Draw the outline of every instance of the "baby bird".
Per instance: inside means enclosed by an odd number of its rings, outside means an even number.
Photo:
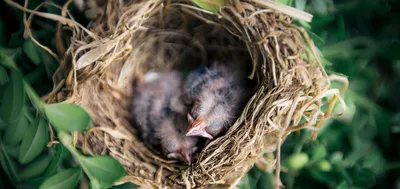
[[[188,122],[184,114],[178,114],[174,112],[168,111],[170,113],[166,113],[166,117],[165,117],[156,131],[156,136],[160,137],[162,149],[164,154],[166,154],[168,158],[173,159],[179,159],[190,165],[192,162],[194,155],[198,149],[197,144],[199,140],[199,137],[185,136],[187,130]]]
[[[159,73],[155,72],[149,72],[144,75],[140,75],[137,77],[136,84],[133,95],[134,94],[132,111],[135,124],[141,132],[141,135],[144,141],[148,142],[152,146],[156,146],[160,144],[160,140],[154,137],[155,130],[155,126],[157,126],[161,123],[162,115],[162,111],[164,107],[169,107],[173,99],[175,90],[179,91],[182,82],[181,75],[179,72],[172,71],[174,72],[163,72]],[[178,104],[178,108],[171,108],[174,109],[180,109]]]
[[[199,136],[207,138],[211,140],[218,136],[227,130],[230,125],[232,125],[239,115],[245,103],[249,97],[249,93],[246,87],[246,77],[245,72],[235,67],[216,62],[210,68],[202,67],[198,68],[202,71],[196,70],[188,77],[188,81],[185,86],[186,98],[193,102],[193,106],[191,112],[187,115],[190,125],[186,136]]]
[[[133,103],[133,119],[144,142],[155,148],[161,148],[166,157],[181,160],[189,164],[191,163],[193,154],[197,149],[197,137],[193,137],[185,136],[188,124],[186,117],[188,110],[180,98],[182,91],[182,76],[180,72],[174,71],[169,72],[149,72],[144,75],[138,76],[134,93]]]

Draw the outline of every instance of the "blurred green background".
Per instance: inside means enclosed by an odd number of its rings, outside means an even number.
[[[304,27],[314,41],[323,58],[323,62],[328,74],[339,74],[348,77],[350,84],[349,89],[343,96],[347,105],[346,114],[338,119],[325,122],[315,141],[311,140],[311,131],[305,130],[291,134],[282,147],[282,168],[281,179],[287,189],[330,188],[340,189],[355,188],[400,189],[400,10],[400,0],[277,0],[280,2],[314,14],[313,22],[309,23],[294,21],[300,26]],[[55,59],[28,39],[23,38],[24,26],[22,20],[22,12],[10,7],[1,0],[0,5],[0,54],[10,57],[15,61],[27,81],[40,96],[46,94],[52,87],[51,77],[58,65]],[[55,22],[36,17],[33,23],[33,35],[45,45],[55,49]],[[262,171],[255,166],[239,184],[239,188],[270,188],[273,175]],[[12,157],[14,147],[5,143],[0,143],[2,170],[0,174],[0,188],[13,188],[13,183],[7,175],[4,167],[5,157]],[[69,153],[61,153],[59,149],[51,148],[46,152],[51,158],[58,157],[60,161],[57,171],[76,166]],[[36,188],[41,181],[34,178],[44,176],[40,175],[28,175],[30,179],[20,181],[17,188]],[[5,68],[0,66],[0,94],[4,93],[6,84],[10,79]],[[71,5],[70,10],[76,19],[84,25],[88,24],[83,15]],[[27,101],[24,111],[34,115],[35,109]],[[49,6],[40,10],[59,14],[59,9]],[[41,1],[31,0],[28,8],[35,8]],[[6,138],[3,129],[0,121],[0,137]],[[52,0],[59,5],[63,4],[65,0]],[[133,188],[130,184],[119,188]]]

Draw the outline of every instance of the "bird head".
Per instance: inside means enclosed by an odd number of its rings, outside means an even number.
[[[183,159],[185,163],[187,163],[189,165],[192,163],[193,157],[195,153],[198,149],[198,147],[197,146],[193,147],[194,146],[189,147],[186,145],[185,145],[180,148],[179,153],[181,157],[181,159]]]
[[[193,146],[184,144],[182,144],[178,150],[176,152],[168,154],[167,157],[172,159],[176,159],[184,161],[186,164],[190,165],[192,162],[193,156],[198,149],[198,147],[197,146]]]

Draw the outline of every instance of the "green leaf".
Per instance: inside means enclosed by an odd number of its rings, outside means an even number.
[[[97,180],[102,188],[107,188],[111,186],[115,182],[125,175],[125,171],[122,165],[116,160],[110,157],[106,156],[92,156],[94,157],[89,157],[81,159],[81,165],[84,169],[87,175],[92,179],[93,179]]]
[[[16,183],[14,184],[16,188],[21,189],[35,189],[39,188],[39,187],[44,180],[43,177],[40,177],[36,178],[19,183]]]
[[[21,113],[22,111],[23,106],[25,102],[25,94],[23,88],[23,84],[22,79],[17,71],[13,70],[11,70],[11,75],[10,80],[5,87],[5,92],[2,99],[2,102],[4,102],[0,107],[0,118],[5,121],[5,122],[10,123],[16,120]]]
[[[0,66],[0,86],[1,86],[7,83],[8,81],[8,74],[6,69],[2,66]]]
[[[62,160],[65,156],[64,154],[68,152],[62,144],[59,144],[58,143],[56,152],[45,173],[44,172],[44,177],[48,177],[55,173],[56,170],[58,165],[60,164]]]
[[[302,168],[308,163],[309,159],[308,155],[305,153],[297,153],[292,155],[287,159],[284,161],[284,165],[285,165],[291,170],[298,170]]]
[[[317,46],[321,46],[325,44],[325,41],[320,37],[316,34],[310,30],[306,28],[305,29],[310,37],[314,42]]]
[[[348,189],[349,188],[349,184],[345,181],[341,182],[336,188],[337,189]]]
[[[7,153],[13,158],[18,159],[20,150],[20,145],[11,145],[3,144],[5,149],[6,149]]]
[[[348,170],[346,169],[341,169],[340,171],[342,172],[340,173],[342,177],[343,178],[349,183],[353,183],[353,182]]]
[[[319,161],[316,165],[316,167],[321,171],[327,172],[332,170],[332,167],[330,163],[326,160],[323,160]]]
[[[19,160],[20,164],[24,164],[28,163],[37,157],[44,149],[49,139],[48,132],[48,126],[46,121],[40,116],[38,116],[34,122],[30,125],[26,132],[22,141],[21,146]]]
[[[220,8],[224,6],[225,4],[225,0],[192,0],[195,4],[204,9],[213,12],[218,12]]]
[[[35,178],[43,174],[48,166],[51,160],[51,156],[47,156],[49,155],[43,157],[43,156],[36,158],[37,159],[27,165],[19,174],[20,179],[22,180],[26,180],[30,179]]]
[[[24,114],[21,114],[18,120],[15,121],[9,125],[5,131],[4,135],[3,140],[6,144],[15,145],[21,142],[27,129],[29,125],[29,121],[28,120],[25,116]]]
[[[321,160],[325,158],[327,153],[325,148],[326,147],[320,144],[316,144],[312,150],[312,159],[313,161],[317,161]]]
[[[29,112],[30,106],[28,109],[28,106],[25,106],[23,109],[23,113],[30,123],[34,121],[35,120],[34,116],[31,115],[30,110]]]
[[[355,168],[357,169],[353,172],[352,176],[354,184],[355,185],[364,188],[368,188],[375,184],[376,180],[375,179],[375,175],[371,170],[366,168],[360,168],[362,169]]]
[[[99,181],[95,180],[96,179],[91,179],[90,184],[90,188],[93,189],[102,189],[100,185]]]
[[[34,64],[39,65],[41,61],[41,59],[40,52],[38,48],[40,48],[30,39],[26,39],[24,42],[23,46],[23,50],[24,52]]]
[[[330,162],[335,165],[342,165],[343,163],[343,153],[341,152],[335,152],[333,153],[332,153],[330,158]]]
[[[39,189],[74,189],[78,184],[82,175],[82,173],[81,169],[77,168],[71,168],[62,171],[44,181],[40,186]]]
[[[89,126],[91,122],[89,114],[82,108],[79,106],[74,104],[64,103],[58,103],[56,104],[46,104],[44,107],[45,113],[47,117],[50,122],[57,130],[66,131],[82,131],[86,130]]]
[[[337,21],[338,28],[337,26],[338,33],[337,31],[337,36],[339,40],[344,40],[345,38],[345,24],[342,16],[340,14],[337,20]]]
[[[364,161],[362,165],[363,168],[369,168],[373,172],[376,174],[382,173],[384,170],[386,166],[385,158],[384,157],[380,149],[378,148],[376,148],[376,149],[369,154],[369,155],[364,158]]]
[[[17,173],[17,165],[15,161],[10,157],[6,151],[2,142],[0,140],[0,162],[1,166],[4,171],[9,177],[11,180],[12,181],[19,181],[19,179]]]
[[[331,184],[335,184],[337,181],[338,177],[334,173],[330,172],[321,171],[317,169],[311,169],[309,170],[308,170],[311,176],[315,179],[323,183]]]

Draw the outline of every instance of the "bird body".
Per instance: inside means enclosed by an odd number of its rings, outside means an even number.
[[[185,86],[185,91],[188,97],[193,104],[188,119],[190,123],[189,129],[186,135],[189,136],[199,136],[212,139],[218,136],[227,130],[233,123],[239,115],[244,104],[249,97],[249,93],[246,89],[246,81],[247,79],[244,71],[239,69],[234,66],[216,62],[209,68],[198,68],[203,70],[195,72],[188,76],[188,82]]]
[[[196,137],[184,136],[188,126],[186,115],[188,111],[182,100],[180,99],[182,91],[183,82],[181,73],[176,71],[169,72],[149,72],[144,75],[138,77],[134,93],[133,104],[133,118],[144,142],[155,148],[161,147],[165,155],[169,158],[182,160],[190,164],[191,162],[192,156],[197,149],[196,145],[198,138]]]

